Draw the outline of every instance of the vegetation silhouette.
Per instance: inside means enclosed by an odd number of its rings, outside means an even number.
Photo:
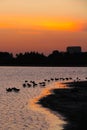
[[[15,58],[12,53],[6,52],[0,52],[0,66],[87,66],[87,52],[73,53],[64,52],[60,52],[56,50],[55,49],[52,53],[47,56],[42,53],[34,52],[28,52],[16,54]]]

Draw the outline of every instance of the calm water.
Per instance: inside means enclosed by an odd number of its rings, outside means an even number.
[[[25,80],[29,80],[27,81],[33,80],[37,82],[37,83],[40,82],[44,81],[44,79],[67,77],[72,77],[74,81],[78,76],[81,80],[85,80],[85,77],[87,77],[87,67],[45,67],[0,67],[0,130],[58,130],[62,127],[60,127],[61,123],[62,123],[60,115],[58,118],[58,114],[56,117],[55,115],[44,108],[39,107],[37,108],[34,106],[33,108],[30,102],[33,99],[37,98],[43,92],[45,88],[40,88],[42,87],[38,86],[35,88],[23,88],[22,84],[23,84]],[[8,87],[15,87],[20,88],[20,92],[18,93],[13,93],[15,92],[10,93],[6,93],[6,88],[10,88]],[[55,87],[53,83],[51,82],[52,83],[47,83],[47,87],[49,88],[51,87]],[[52,122],[55,120],[55,123]]]

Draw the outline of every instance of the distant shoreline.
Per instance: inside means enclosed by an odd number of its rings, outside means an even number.
[[[87,67],[87,65],[85,66],[35,66],[23,65],[0,65],[0,67]]]
[[[58,50],[54,50],[52,53],[47,56],[42,53],[34,52],[28,52],[16,54],[15,58],[12,53],[6,52],[0,52],[0,66],[41,66],[50,67],[48,66],[55,67],[64,67],[68,66],[72,67],[81,66],[85,67],[86,66],[87,68],[87,52],[72,53],[66,52],[59,52]]]
[[[44,97],[37,102],[42,105],[42,106],[50,109],[59,113],[64,117],[65,117],[65,119],[68,123],[64,126],[64,130],[83,130],[87,129],[87,124],[86,126],[87,120],[87,81],[81,81],[77,82],[73,82],[67,83],[65,84],[69,87],[68,88],[57,89],[52,90],[52,94],[51,94],[46,97]]]

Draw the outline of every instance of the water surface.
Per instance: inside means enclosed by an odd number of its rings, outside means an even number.
[[[53,130],[58,130],[61,128],[60,126],[62,122],[61,119],[60,115],[55,114],[48,110],[44,108],[41,108],[41,106],[35,106],[33,107],[31,103],[33,101],[39,96],[43,95],[44,89],[46,88],[40,88],[42,87],[38,86],[35,88],[23,88],[22,84],[23,84],[25,80],[29,80],[27,81],[33,80],[38,83],[39,82],[44,81],[44,79],[48,79],[58,77],[56,78],[65,77],[72,77],[73,79],[73,80],[77,77],[78,77],[82,80],[84,80],[87,75],[87,67],[83,68],[85,67],[0,67],[0,130],[50,130],[55,129]],[[15,92],[10,93],[6,93],[6,88],[10,88],[8,87],[16,87],[20,89],[20,92],[18,93],[13,93]],[[46,89],[47,88],[53,88],[58,87],[57,84],[58,83],[50,82],[52,83],[47,83]]]

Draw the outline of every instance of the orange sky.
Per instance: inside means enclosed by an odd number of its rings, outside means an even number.
[[[61,51],[65,51],[66,47],[69,46],[75,45],[82,46],[82,51],[87,51],[87,16],[85,11],[87,11],[86,4],[87,6],[87,4],[86,0],[72,0],[63,0],[62,2],[57,0],[49,0],[42,2],[39,0],[35,1],[35,0],[30,1],[26,0],[22,0],[16,1],[18,0],[13,1],[9,0],[8,1],[0,2],[0,51],[7,51],[15,53],[19,52],[32,51],[36,51],[43,52],[47,54],[56,49],[57,49]]]

